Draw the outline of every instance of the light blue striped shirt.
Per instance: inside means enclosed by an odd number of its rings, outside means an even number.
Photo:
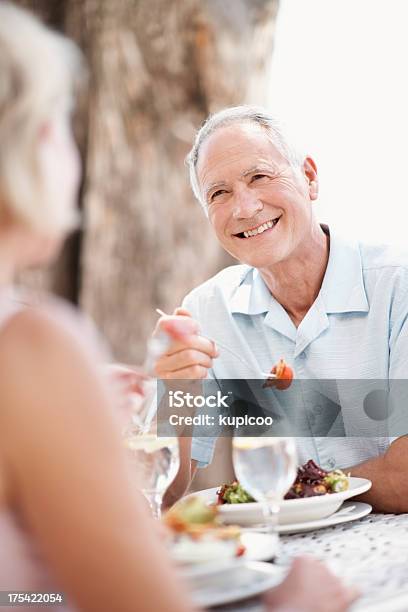
[[[385,452],[394,437],[383,435],[383,426],[378,428],[378,436],[358,437],[353,429],[363,400],[353,390],[351,381],[384,381],[408,378],[408,255],[388,246],[366,245],[345,240],[331,231],[329,260],[320,293],[297,329],[281,305],[274,299],[257,270],[246,265],[235,265],[225,269],[187,295],[183,304],[200,324],[202,333],[227,346],[242,357],[242,362],[222,348],[209,374],[216,379],[249,379],[259,377],[256,372],[267,372],[282,356],[292,366],[297,379],[333,379],[337,381],[333,401],[339,405],[344,428],[341,437],[322,437],[298,438],[299,462],[312,458],[326,469],[351,466]],[[193,439],[192,456],[202,467],[211,462],[216,438],[197,438]],[[319,413],[328,409],[324,402],[316,410],[315,419],[319,420]],[[301,401],[308,402],[307,391]]]

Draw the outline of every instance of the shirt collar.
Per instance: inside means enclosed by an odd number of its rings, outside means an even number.
[[[230,299],[230,308],[232,313],[237,313],[250,315],[254,315],[266,312],[270,310],[272,304],[275,300],[263,280],[258,270],[254,268],[248,268],[243,276],[239,285],[237,286]]]
[[[353,241],[348,241],[336,234],[330,231],[330,249],[329,260],[320,292],[320,296],[327,313],[368,312],[369,306],[364,284],[362,263],[360,250],[358,242]]]
[[[369,307],[364,285],[361,255],[358,243],[344,240],[330,230],[330,248],[329,259],[319,296],[326,313],[369,312]],[[284,311],[272,295],[263,280],[258,270],[254,268],[246,268],[237,286],[230,299],[231,312],[250,315],[262,314],[271,310]],[[322,226],[325,232],[329,232],[327,226]]]

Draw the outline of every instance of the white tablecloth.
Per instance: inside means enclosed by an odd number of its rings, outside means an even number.
[[[283,564],[289,563],[294,556],[308,554],[327,562],[331,568],[347,582],[355,584],[360,590],[362,594],[359,600],[352,608],[353,612],[408,612],[408,514],[396,515],[371,514],[357,521],[307,533],[281,536],[282,549],[277,562]],[[260,601],[253,600],[220,607],[221,610],[257,612],[264,609]]]

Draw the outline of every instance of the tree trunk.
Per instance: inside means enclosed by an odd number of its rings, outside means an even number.
[[[265,100],[269,61],[271,57],[278,0],[148,0],[66,0],[60,3],[49,0],[21,0],[19,4],[30,7],[48,22],[74,38],[83,48],[90,67],[90,85],[87,103],[80,108],[80,145],[84,161],[84,180],[82,195],[85,223],[82,234],[72,239],[59,262],[48,272],[24,275],[27,283],[48,287],[80,304],[94,319],[110,343],[117,358],[129,362],[139,362],[143,357],[145,342],[156,321],[155,307],[171,311],[189,290],[232,261],[221,251],[201,210],[191,194],[184,162],[196,130],[208,113],[225,106],[249,102],[261,103]]]
[[[193,200],[183,162],[192,142],[195,130],[208,113],[223,106],[240,103],[249,99],[264,100],[266,66],[271,55],[276,4],[275,0],[235,0],[233,12],[230,3],[213,0],[153,0],[135,3],[128,0],[99,3],[90,22],[90,58],[93,76],[91,95],[85,202],[87,225],[83,250],[81,304],[96,320],[121,360],[135,363],[142,358],[146,338],[156,322],[155,307],[170,311],[178,305],[187,291],[216,272],[230,261],[219,247],[198,204]]]

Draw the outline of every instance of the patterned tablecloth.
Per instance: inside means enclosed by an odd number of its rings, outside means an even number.
[[[302,554],[309,554],[327,562],[331,568],[347,582],[356,584],[362,594],[358,601],[352,608],[352,612],[408,612],[408,514],[396,515],[371,514],[357,521],[302,534],[281,536],[282,550],[277,563],[286,564],[295,556]],[[219,610],[257,612],[263,610],[260,600],[251,600],[217,608]]]

